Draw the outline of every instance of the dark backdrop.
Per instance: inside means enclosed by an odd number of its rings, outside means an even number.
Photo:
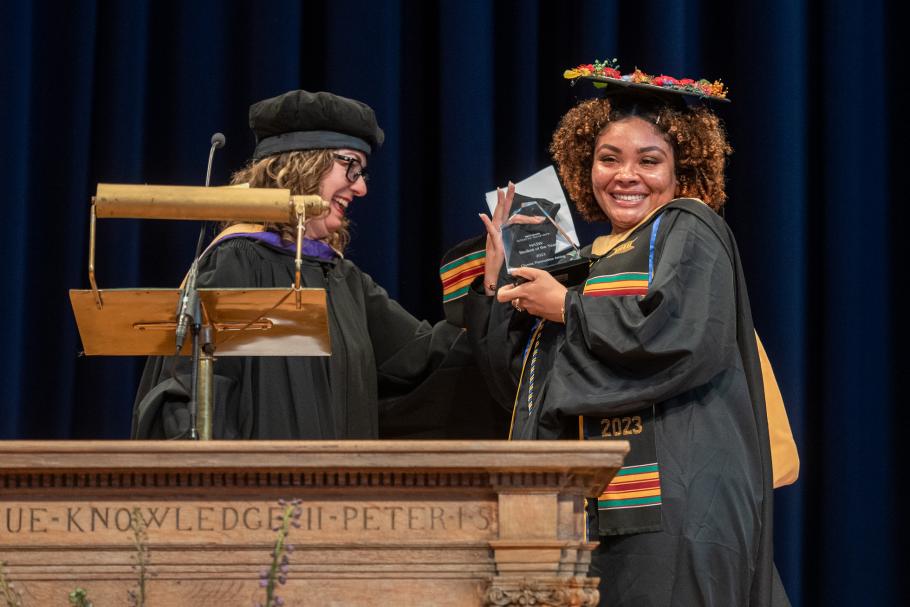
[[[222,130],[229,144],[215,159],[214,184],[223,184],[253,150],[245,115],[250,102],[295,88],[323,89],[365,100],[375,108],[388,140],[372,161],[370,195],[351,205],[355,238],[348,254],[417,316],[440,319],[438,257],[449,245],[478,232],[483,192],[544,167],[549,134],[582,87],[571,89],[561,77],[565,67],[616,56],[625,70],[724,79],[735,103],[721,108],[735,151],[730,163],[728,219],[738,236],[749,279],[755,321],[775,365],[803,459],[799,484],[777,491],[777,562],[795,605],[901,604],[898,575],[908,564],[900,545],[909,536],[898,509],[908,474],[897,462],[907,415],[896,397],[907,329],[899,321],[899,274],[908,239],[899,235],[908,212],[896,202],[907,161],[905,65],[907,38],[895,8],[877,0],[779,0],[647,2],[312,1],[308,2],[4,2],[0,26],[0,148],[5,236],[0,242],[6,295],[2,299],[1,438],[126,438],[140,360],[82,358],[66,289],[87,287],[88,202],[97,182],[202,184],[211,133]],[[197,225],[115,220],[99,222],[97,276],[101,287],[175,286],[190,262]],[[579,226],[584,242],[605,227]]]

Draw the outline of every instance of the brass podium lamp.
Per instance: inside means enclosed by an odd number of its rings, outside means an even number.
[[[331,352],[324,288],[301,288],[301,254],[306,220],[324,214],[329,205],[318,196],[294,196],[286,189],[98,184],[91,206],[88,274],[91,289],[69,291],[85,355],[162,356],[193,355],[196,382],[198,437],[203,440],[212,439],[212,390],[214,354],[221,356],[328,356]],[[174,337],[178,322],[177,312],[181,289],[98,289],[95,277],[95,244],[96,218],[120,218],[297,223],[297,235],[294,283],[287,288],[198,289],[201,313],[199,334],[194,333],[192,342],[177,353]]]

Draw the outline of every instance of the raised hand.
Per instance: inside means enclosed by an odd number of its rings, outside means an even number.
[[[484,287],[487,296],[495,294],[501,268],[505,258],[501,232],[502,225],[507,221],[515,190],[515,185],[510,181],[505,192],[497,187],[497,203],[492,218],[483,213],[479,215],[487,230]]]

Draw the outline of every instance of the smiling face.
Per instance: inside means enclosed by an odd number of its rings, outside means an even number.
[[[336,159],[320,181],[319,194],[323,199],[330,202],[330,210],[326,216],[307,221],[307,237],[314,239],[324,239],[341,229],[345,224],[344,220],[349,206],[354,198],[365,196],[367,192],[367,184],[361,175],[352,184],[347,177],[348,163]],[[356,158],[362,167],[366,168],[367,162],[365,155],[359,151],[348,149],[335,150],[337,155]]]
[[[593,164],[591,170],[593,193],[598,204],[611,222],[613,233],[618,233],[632,228],[654,210],[668,203],[675,198],[677,183],[675,173],[675,161],[672,148],[661,133],[650,123],[636,116],[632,116],[612,123],[595,140]]]

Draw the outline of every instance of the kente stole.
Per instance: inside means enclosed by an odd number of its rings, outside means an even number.
[[[654,423],[654,404],[644,404],[642,409],[621,415],[605,417],[595,416],[579,416],[579,438],[586,440],[616,439],[630,441],[631,449],[621,469],[596,501],[597,529],[600,535],[619,535],[659,530],[661,519],[661,499],[660,468],[657,459]],[[653,215],[593,262],[588,278],[583,287],[583,297],[606,297],[635,296],[641,298],[648,294],[654,271],[655,259],[654,247],[661,218],[659,213]]]

